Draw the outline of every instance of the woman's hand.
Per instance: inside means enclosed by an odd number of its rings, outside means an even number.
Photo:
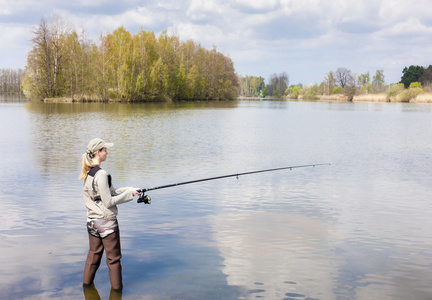
[[[135,188],[132,192],[133,196],[137,195],[141,195],[141,192],[138,192]]]

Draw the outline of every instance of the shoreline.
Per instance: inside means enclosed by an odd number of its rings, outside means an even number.
[[[384,93],[376,93],[378,94],[359,95],[355,95],[352,100],[348,100],[348,96],[342,94],[330,95],[320,95],[315,99],[306,99],[299,97],[298,101],[304,101],[306,100],[326,102],[358,102],[381,103],[432,103],[432,93],[424,93],[417,96],[408,100],[402,100],[399,96],[393,97],[389,97]]]
[[[353,102],[380,102],[403,103],[432,103],[432,94],[430,93],[423,93],[416,96],[407,100],[406,99],[402,99],[399,95],[395,97],[391,97],[387,96],[384,92],[379,94],[359,95],[354,96],[353,98]]]
[[[300,96],[296,99],[284,97],[279,99],[283,99],[291,101],[309,101],[332,102],[359,102],[382,103],[432,103],[432,93],[424,93],[408,100],[402,100],[398,97],[389,97],[384,93],[380,93],[376,94],[360,95],[355,95],[352,100],[348,100],[348,96],[343,94],[327,95],[319,95],[314,99],[306,99],[302,96]],[[143,103],[166,102],[173,102],[171,101],[137,101],[139,102],[131,101],[118,101],[110,99],[105,100],[97,99],[74,99],[67,97],[60,97],[58,98],[49,98],[38,100],[47,103]],[[263,98],[257,97],[249,97],[239,96],[234,100],[278,100],[274,97],[267,97]],[[186,100],[191,102],[202,101],[221,101],[219,100]],[[31,101],[39,101],[37,100],[30,100]]]

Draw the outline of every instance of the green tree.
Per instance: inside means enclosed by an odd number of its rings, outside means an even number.
[[[195,87],[197,82],[198,74],[198,69],[196,65],[193,65],[189,70],[186,80],[186,88],[185,86],[186,92],[185,99],[194,99],[195,97]]]
[[[239,76],[238,79],[240,86],[240,90],[239,94],[242,96],[251,97],[255,96],[259,96],[261,91],[264,87],[265,85],[264,78],[255,76],[247,75],[245,76]]]
[[[370,90],[371,85],[370,84],[370,76],[369,72],[361,74],[358,77],[358,84],[361,88],[361,90],[367,94]]]
[[[332,93],[333,94],[341,94],[343,92],[343,88],[339,86],[337,86],[333,88]]]
[[[112,34],[112,46],[111,50],[114,58],[113,63],[113,68],[116,87],[116,91],[119,98],[124,99],[128,99],[131,95],[132,83],[131,85],[132,71],[131,42],[131,34],[122,26],[115,30]]]
[[[333,89],[336,84],[336,81],[334,73],[331,70],[326,76],[324,79],[324,84],[323,89],[325,94],[329,95],[331,94]]]
[[[378,69],[373,77],[372,82],[372,86],[374,91],[377,92],[383,92],[385,89],[385,78],[383,69]]]
[[[64,57],[63,78],[62,91],[61,96],[69,95],[72,99],[76,98],[82,100],[89,97],[93,94],[97,93],[96,85],[93,78],[97,77],[96,75],[98,58],[95,56],[96,46],[86,39],[85,31],[77,32],[74,29],[68,36],[65,42],[65,46],[66,48]]]
[[[412,82],[409,87],[410,89],[413,88],[422,88],[422,86],[420,82]]]
[[[409,87],[408,89],[404,89],[398,96],[399,100],[403,102],[410,102],[411,100],[416,98],[416,97],[424,92],[421,86],[421,83],[419,82],[412,82]]]
[[[303,88],[302,92],[304,96],[305,99],[316,99],[319,94],[319,86],[316,84],[312,84],[314,85],[308,85]]]
[[[390,98],[395,97],[404,90],[404,85],[403,83],[399,83],[397,84],[392,84],[386,92],[387,97]]]
[[[264,87],[265,85],[264,78],[262,77],[252,76],[250,84],[252,93],[253,95],[251,96],[259,96],[261,91]]]
[[[287,89],[286,94],[287,94],[289,98],[294,99],[298,99],[298,95],[299,96],[302,89],[302,87],[298,85],[292,85]]]
[[[135,86],[135,92],[137,99],[149,99],[151,94],[149,89],[150,85],[149,79],[153,64],[159,59],[159,56],[156,49],[157,45],[157,41],[155,36],[153,32],[147,32],[141,29],[134,37],[133,35],[134,43],[134,61],[135,69],[134,73],[136,77]]]
[[[167,96],[166,93],[168,86],[168,68],[163,62],[161,58],[160,58],[152,65],[151,69],[149,81],[150,83],[149,87],[151,100],[165,100]]]
[[[267,95],[267,87],[264,86],[261,90],[259,96],[263,98],[265,98]]]
[[[415,65],[417,66],[412,65],[407,68],[406,66],[403,70],[403,75],[402,75],[400,83],[404,83],[405,88],[408,88],[412,82],[417,82],[423,74],[424,70],[425,69],[421,66]]]

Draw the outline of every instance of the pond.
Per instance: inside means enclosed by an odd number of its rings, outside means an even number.
[[[425,104],[391,103],[348,103],[269,101],[197,102],[129,104],[87,103],[47,103],[15,100],[3,97],[0,102],[0,197],[2,205],[0,291],[0,299],[83,299],[82,272],[88,248],[85,208],[82,197],[82,181],[78,180],[80,172],[80,159],[90,139],[99,137],[115,144],[102,167],[112,174],[114,185],[146,188],[230,174],[282,167],[326,163],[330,165],[275,171],[183,185],[148,192],[152,199],[151,205],[139,204],[135,200],[119,206],[124,288],[121,299],[432,299],[432,231],[431,226],[432,106]],[[110,294],[108,271],[104,259],[96,275],[95,286],[101,299],[108,299]]]

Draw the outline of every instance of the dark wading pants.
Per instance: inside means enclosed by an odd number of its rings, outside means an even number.
[[[122,282],[122,269],[120,261],[121,257],[120,232],[118,231],[109,235],[103,239],[95,237],[88,233],[89,239],[89,250],[84,270],[83,280],[83,284],[89,285],[93,283],[96,272],[99,268],[104,250],[105,248],[106,256],[106,262],[109,269],[109,276],[112,289],[120,289],[123,287]]]

